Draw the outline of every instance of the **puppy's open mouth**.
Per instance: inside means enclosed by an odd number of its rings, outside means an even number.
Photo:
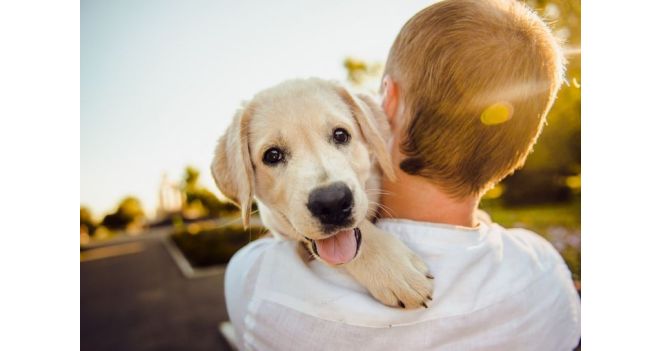
[[[328,263],[334,265],[344,264],[350,262],[357,255],[361,245],[362,237],[361,231],[357,228],[351,228],[353,229],[342,230],[329,237],[329,238],[317,240],[310,240],[314,251],[319,257]]]

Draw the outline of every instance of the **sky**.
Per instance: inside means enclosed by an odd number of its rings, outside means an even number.
[[[157,205],[159,187],[164,173],[172,180],[181,180],[185,166],[190,165],[201,169],[201,184],[217,193],[209,169],[215,144],[242,101],[250,99],[258,91],[288,79],[314,76],[328,79],[347,80],[342,61],[349,56],[371,61],[385,62],[390,45],[406,20],[434,1],[389,0],[371,1],[261,1],[81,0],[81,155],[81,205],[88,206],[97,217],[112,210],[122,198],[129,195],[138,196],[149,216],[153,215]]]

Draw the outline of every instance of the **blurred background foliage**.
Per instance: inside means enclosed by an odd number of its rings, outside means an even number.
[[[97,220],[90,209],[84,206],[80,206],[80,221],[81,243],[87,243],[91,238],[98,239],[106,239],[112,237],[115,231],[124,231],[131,234],[139,233],[143,228],[146,222],[146,217],[140,201],[136,197],[128,196],[121,200],[116,209],[110,213],[104,215],[100,221]]]
[[[101,222],[102,225],[111,230],[129,229],[133,225],[140,225],[145,216],[141,203],[137,198],[130,196],[122,200],[114,212],[106,215]]]
[[[267,233],[266,229],[260,226],[252,226],[247,229],[238,224],[232,224],[220,226],[207,225],[189,224],[190,225],[177,227],[171,236],[172,240],[182,252],[194,268],[201,268],[228,263],[233,254],[249,242],[260,238]]]
[[[189,165],[185,170],[183,178],[183,189],[185,200],[183,210],[186,218],[205,218],[209,217],[213,218],[229,214],[233,214],[237,212],[237,208],[231,203],[221,201],[209,190],[199,184],[199,170]]]
[[[140,201],[136,197],[129,196],[122,199],[115,210],[101,217],[99,222],[88,207],[80,206],[80,213],[81,243],[85,244],[92,240],[104,240],[112,238],[119,234],[136,234],[147,228],[170,226],[180,229],[187,223],[191,223],[208,220],[217,220],[225,217],[234,218],[238,215],[238,207],[226,201],[221,201],[213,192],[199,184],[199,170],[188,165],[184,171],[181,180],[178,184],[177,189],[180,193],[183,201],[180,208],[170,212],[162,214],[156,218],[150,220],[146,217]],[[255,205],[252,210],[257,210]]]

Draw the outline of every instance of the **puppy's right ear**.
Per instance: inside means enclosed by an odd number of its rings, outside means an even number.
[[[336,89],[339,95],[345,103],[349,106],[358,125],[365,139],[372,149],[381,168],[385,176],[392,181],[396,180],[389,149],[383,137],[385,135],[390,136],[390,132],[385,114],[371,97],[363,94],[357,94],[356,98],[343,86],[337,85]],[[383,121],[384,126],[379,126],[379,120]]]
[[[240,208],[244,228],[248,227],[250,219],[254,185],[254,171],[250,156],[248,140],[248,129],[252,111],[249,104],[236,113],[230,125],[223,136],[219,140],[215,152],[214,158],[212,162],[211,169],[215,182],[221,192]]]

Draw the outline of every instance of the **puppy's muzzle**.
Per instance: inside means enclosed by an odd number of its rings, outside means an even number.
[[[326,233],[331,233],[335,230],[352,224],[352,213],[354,202],[352,192],[346,184],[342,182],[336,182],[324,187],[320,187],[315,189],[310,193],[307,206],[312,215],[320,221]]]

